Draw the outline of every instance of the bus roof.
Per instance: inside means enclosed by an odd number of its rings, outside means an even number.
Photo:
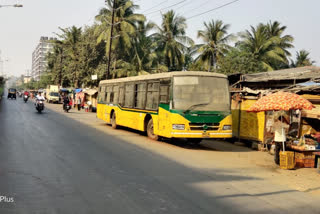
[[[132,81],[149,80],[156,79],[169,78],[175,76],[206,76],[222,78],[227,78],[227,76],[223,74],[215,73],[211,72],[191,71],[178,71],[174,72],[169,72],[154,74],[150,74],[137,76],[121,78],[116,79],[104,80],[100,81],[100,86],[101,84],[114,83],[125,82]]]

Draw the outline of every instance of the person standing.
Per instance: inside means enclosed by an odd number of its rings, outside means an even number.
[[[78,96],[77,99],[77,106],[79,112],[81,109],[81,105],[82,101],[80,96]]]
[[[286,141],[286,136],[288,132],[289,124],[290,124],[289,119],[288,119],[283,115],[279,115],[281,116],[278,116],[273,125],[274,134],[275,152],[274,160],[276,164],[278,164],[280,163],[279,154],[281,150],[283,143],[287,142]]]

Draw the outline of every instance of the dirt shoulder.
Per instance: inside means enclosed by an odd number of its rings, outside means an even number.
[[[320,174],[314,169],[281,170],[273,161],[273,156],[266,152],[256,151],[249,148],[232,144],[228,142],[207,140],[198,145],[187,145],[183,140],[167,141],[153,141],[149,139],[141,133],[124,128],[115,131],[101,120],[97,119],[95,113],[88,113],[83,110],[79,111],[73,109],[68,113],[64,113],[62,109],[62,105],[54,104],[46,104],[46,108],[63,114],[71,119],[78,121],[113,136],[121,139],[126,142],[158,154],[184,165],[201,170],[208,171],[218,168],[230,172],[225,176],[248,176],[270,182],[272,184],[278,185],[299,191],[309,193],[320,198]]]

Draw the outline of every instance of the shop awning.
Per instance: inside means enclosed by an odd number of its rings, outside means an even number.
[[[84,93],[90,95],[91,96],[99,92],[95,89],[87,89],[83,91]]]

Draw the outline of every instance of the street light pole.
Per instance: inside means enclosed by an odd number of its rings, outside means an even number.
[[[24,6],[21,4],[15,4],[13,5],[0,5],[0,8],[5,7],[13,7],[20,8]]]
[[[108,67],[106,77],[106,79],[109,79],[110,73],[111,58],[112,46],[113,36],[114,24],[115,8],[115,0],[113,0],[112,13],[112,17],[111,30],[110,34],[109,47],[109,52]]]

